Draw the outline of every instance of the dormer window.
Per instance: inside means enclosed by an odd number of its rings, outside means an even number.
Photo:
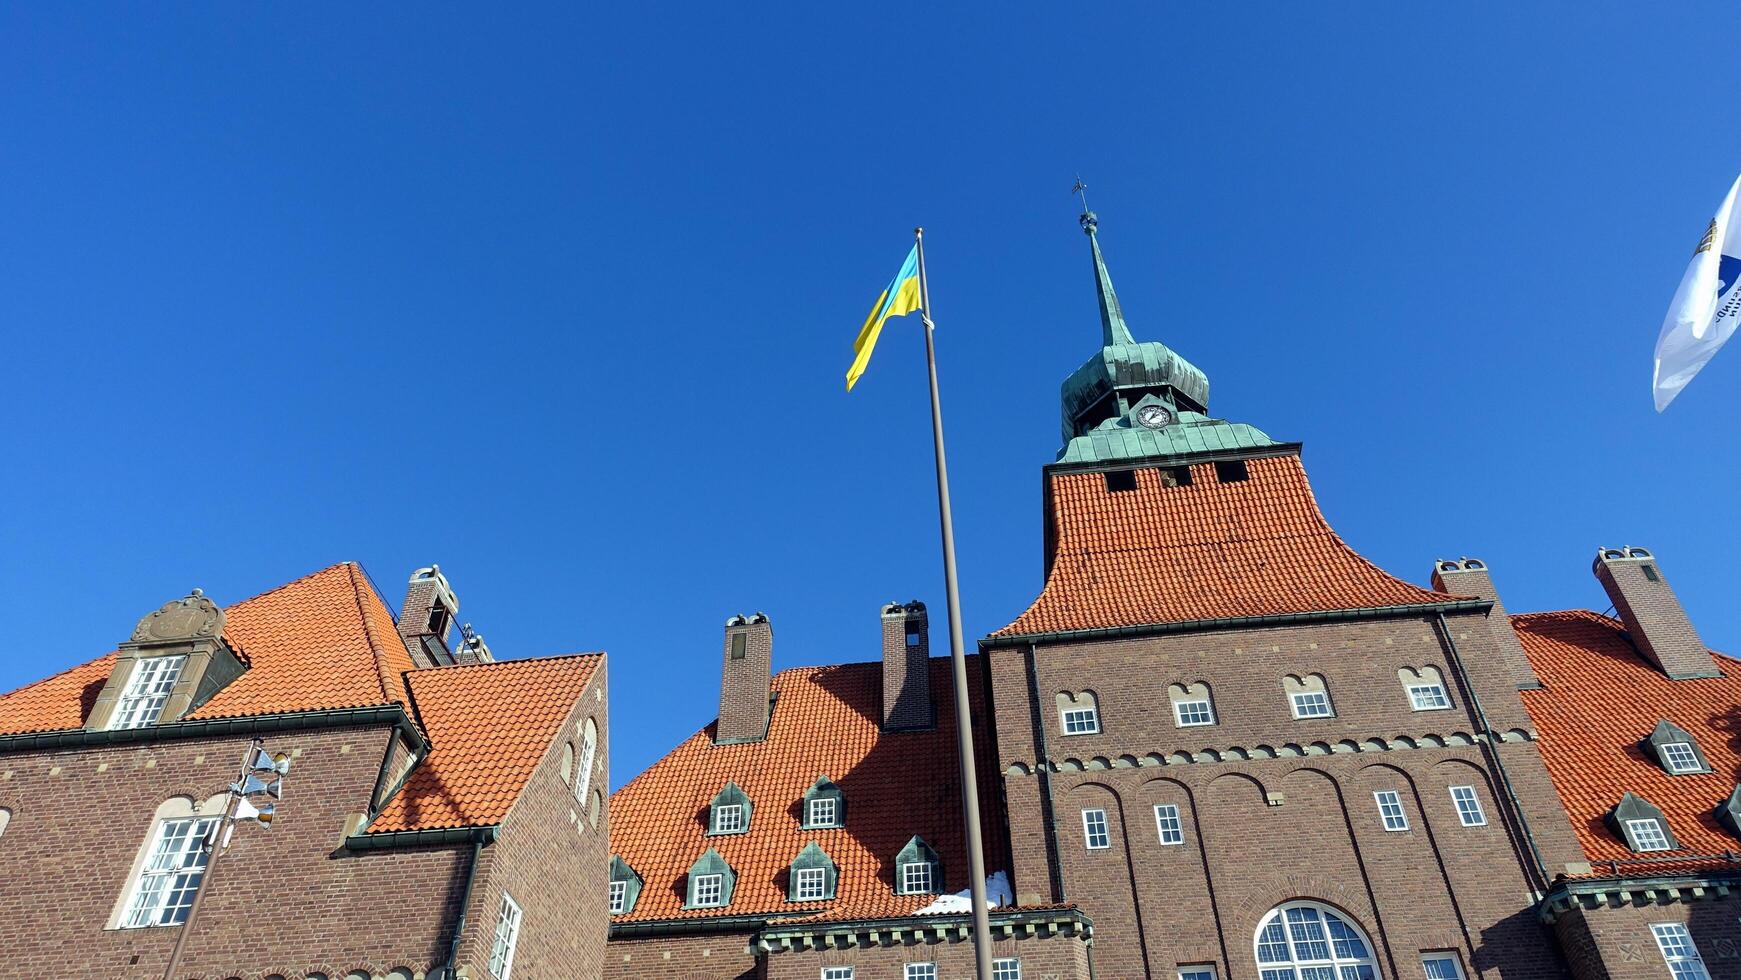
[[[1639,853],[1674,850],[1680,847],[1674,836],[1662,811],[1643,798],[1627,791],[1609,815],[1609,824],[1632,850]]]
[[[903,895],[936,893],[941,890],[943,878],[941,861],[936,852],[920,838],[915,835],[898,854],[895,863],[895,881],[897,893]]]
[[[187,660],[186,656],[160,656],[141,659],[137,661],[120,698],[109,726],[113,730],[145,727],[157,723]]]
[[[181,719],[208,700],[245,670],[244,664],[223,638],[225,614],[196,588],[189,596],[170,602],[138,621],[129,639],[119,645],[110,675],[84,717],[83,727],[90,731],[141,729]]]
[[[1695,739],[1683,729],[1665,719],[1659,722],[1642,746],[1668,773],[1676,775],[1711,772],[1710,767]]]
[[[747,795],[734,783],[728,783],[712,801],[709,812],[708,835],[728,835],[745,833],[749,830],[753,807]]]
[[[710,848],[689,870],[686,908],[692,909],[725,907],[729,905],[735,884],[735,873],[716,850]]]
[[[619,856],[613,855],[609,864],[608,887],[609,915],[619,915],[632,912],[644,883],[638,873]]]
[[[821,776],[805,794],[801,804],[801,829],[831,829],[843,827],[845,823],[845,802],[843,792],[826,776]]]
[[[837,868],[831,858],[815,841],[808,843],[791,864],[789,872],[788,901],[800,902],[822,901],[835,899],[838,876]]]

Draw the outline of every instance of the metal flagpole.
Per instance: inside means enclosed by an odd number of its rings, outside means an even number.
[[[195,893],[187,915],[183,921],[164,974],[165,980],[176,980],[186,943],[197,920],[206,895],[211,891],[214,872],[220,858],[226,849],[222,839],[228,827],[232,824],[240,797],[233,790],[226,795],[225,811],[202,845],[207,854],[200,883]],[[251,741],[245,754],[238,783],[245,783],[256,752],[263,745],[263,738],[255,737]]]
[[[977,980],[992,980],[990,932],[977,780],[960,609],[955,550],[933,336],[921,228],[915,228],[921,313],[924,330],[928,373],[949,626],[960,771],[963,784],[963,807],[969,864]]]

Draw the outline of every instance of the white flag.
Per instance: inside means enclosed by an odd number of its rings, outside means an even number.
[[[1741,215],[1736,211],[1737,192],[1741,190],[1741,178],[1737,178],[1695,252],[1671,304],[1656,345],[1653,387],[1656,410],[1661,413],[1734,333],[1741,320],[1741,289],[1735,288],[1741,277]]]

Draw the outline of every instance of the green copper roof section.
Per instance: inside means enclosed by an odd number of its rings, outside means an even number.
[[[1208,417],[1209,381],[1205,373],[1163,343],[1135,341],[1115,292],[1098,239],[1098,217],[1086,208],[1078,220],[1090,242],[1102,328],[1103,347],[1065,380],[1061,388],[1062,434],[1064,441],[1057,463],[1092,463],[1255,449],[1280,445],[1256,427]],[[1147,412],[1148,426],[1138,422],[1139,411],[1147,406],[1165,410]]]
[[[1097,239],[1097,220],[1091,211],[1083,215],[1083,226],[1090,240],[1103,333],[1103,344],[1109,348],[1120,345],[1132,345],[1136,343],[1125,321]]]
[[[1253,449],[1281,445],[1263,432],[1247,424],[1229,422],[1188,411],[1178,412],[1171,424],[1159,429],[1150,429],[1134,421],[1135,414],[1146,404],[1163,404],[1160,399],[1151,397],[1141,400],[1128,415],[1108,420],[1089,432],[1067,441],[1057,457],[1058,463],[1089,463],[1162,457],[1211,452]]]

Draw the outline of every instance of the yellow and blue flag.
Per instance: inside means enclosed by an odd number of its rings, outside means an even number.
[[[867,366],[885,321],[891,317],[901,316],[921,308],[918,274],[918,248],[916,243],[895,277],[882,293],[860,331],[854,344],[855,357],[846,375],[846,388],[850,391]]]

